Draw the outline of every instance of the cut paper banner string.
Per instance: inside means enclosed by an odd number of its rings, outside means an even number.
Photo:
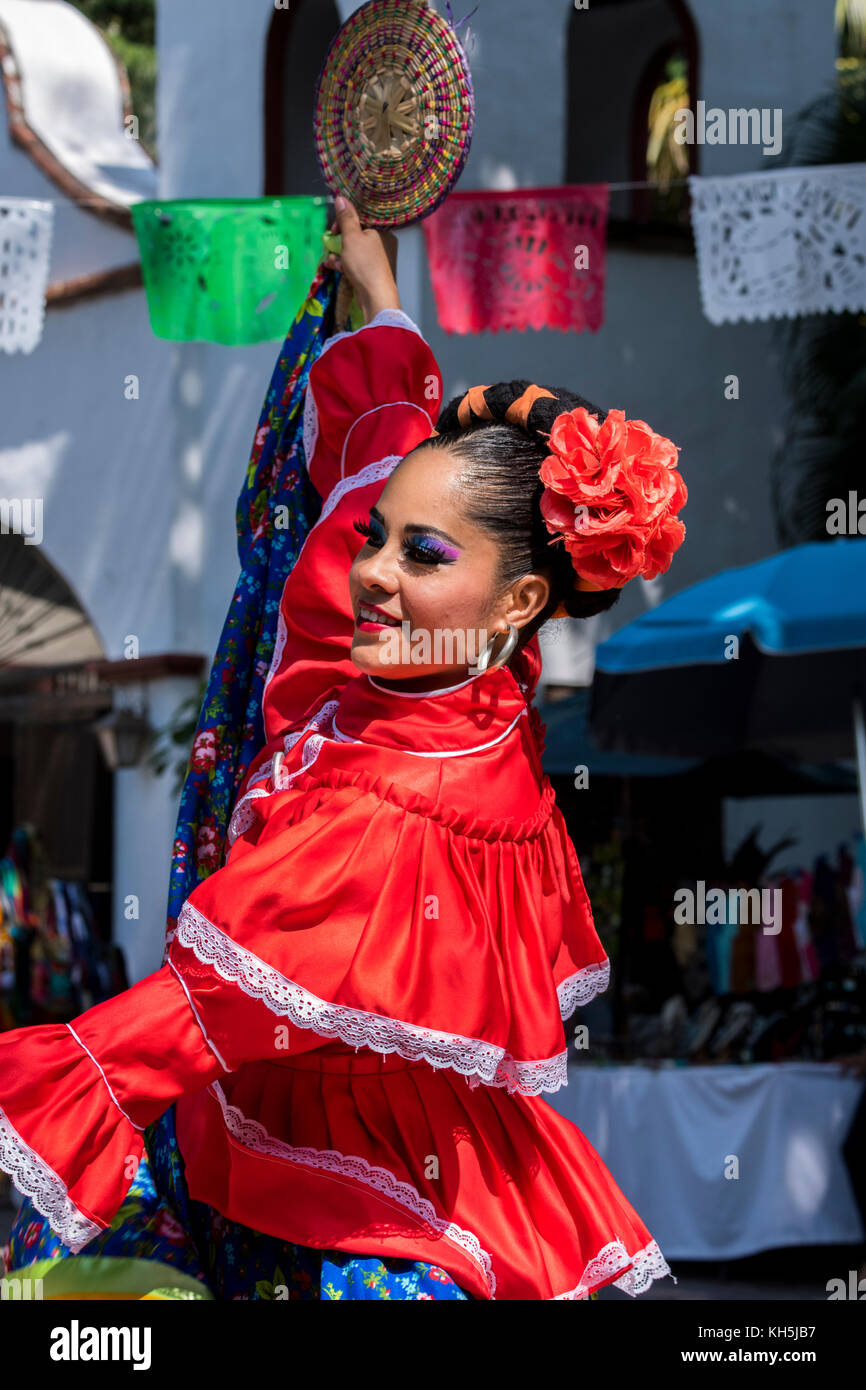
[[[439,323],[446,332],[457,334],[552,329],[568,332],[597,331],[603,323],[607,218],[609,199],[607,184],[518,190],[452,193],[444,205],[422,223]]]
[[[139,202],[131,210],[138,241],[152,330],[156,336],[179,341],[207,341],[236,345],[282,339],[309,287],[322,257],[322,234],[326,231],[326,197],[287,196],[246,200],[208,199]]]
[[[826,312],[860,312],[866,309],[866,165],[852,164],[792,168],[759,174],[707,178],[694,175],[689,179],[701,298],[706,318],[713,323],[762,320]]]
[[[45,293],[49,269],[53,223],[53,206],[51,202],[17,198],[0,198],[0,349],[9,354],[19,351],[30,354],[41,340],[45,308]]]

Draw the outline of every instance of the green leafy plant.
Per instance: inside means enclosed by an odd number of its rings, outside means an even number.
[[[688,66],[685,54],[677,53],[668,60],[665,66],[664,80],[655,87],[649,104],[646,161],[646,177],[653,185],[652,203],[654,220],[679,221],[685,206],[686,188],[682,181],[689,173],[689,157],[687,147],[675,139],[678,111],[689,106]]]
[[[193,742],[208,682],[203,679],[194,692],[179,704],[168,723],[155,731],[150,753],[147,761],[152,771],[157,775],[162,775],[169,767],[173,767],[175,776],[172,794],[179,795],[182,790],[188,769]]]
[[[104,35],[111,48],[124,65],[129,79],[133,112],[138,117],[140,141],[154,158],[156,147],[155,91],[156,85],[155,0],[71,0],[74,4]]]

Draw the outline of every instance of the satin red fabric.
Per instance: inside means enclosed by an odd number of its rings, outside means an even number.
[[[541,664],[535,642],[513,664],[434,693],[409,695],[358,674],[348,657],[353,627],[346,572],[361,541],[351,522],[370,508],[399,458],[433,428],[442,384],[435,360],[411,320],[392,310],[362,330],[332,339],[311,371],[305,435],[311,474],[325,504],[283,592],[278,640],[263,703],[268,741],[239,791],[225,866],[197,887],[183,907],[164,968],[66,1027],[32,1028],[0,1036],[0,1161],[69,1245],[78,1249],[112,1219],[133,1177],[146,1125],[177,1101],[178,1134],[191,1194],[246,1225],[308,1246],[431,1260],[480,1298],[580,1298],[611,1280],[635,1294],[669,1270],[657,1245],[587,1140],[540,1097],[566,1082],[564,1017],[608,984],[608,962],[595,929],[575,852],[541,765],[541,729],[531,703]]]

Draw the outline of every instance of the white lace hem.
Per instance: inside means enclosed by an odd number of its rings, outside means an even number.
[[[65,1184],[49,1165],[28,1146],[0,1108],[0,1169],[7,1173],[18,1190],[31,1201],[36,1209],[48,1222],[52,1230],[66,1247],[76,1253],[98,1235],[103,1228],[85,1216],[70,1198]]]
[[[369,1164],[364,1158],[335,1151],[293,1146],[270,1135],[261,1123],[244,1116],[239,1109],[229,1104],[220,1084],[214,1081],[209,1088],[219,1102],[227,1129],[235,1141],[254,1151],[319,1170],[334,1172],[373,1189],[394,1204],[408,1211],[468,1255],[482,1271],[492,1300],[496,1284],[490,1255],[482,1248],[476,1235],[437,1215],[434,1205],[422,1196],[410,1183],[400,1181],[387,1169]]]
[[[593,963],[580,969],[561,983],[557,989],[561,1016],[563,1020],[569,1018],[575,1009],[586,1004],[597,995],[608,989],[610,976],[610,960],[607,958],[600,962]]]
[[[402,455],[391,455],[367,464],[357,472],[341,479],[335,485],[324,504],[313,529],[321,524],[331,513],[345,494],[350,491],[376,481],[389,477],[396,465],[402,461]]]
[[[555,1092],[567,1084],[567,1049],[550,1058],[528,1061],[518,1061],[506,1053],[494,1078],[485,1084],[499,1088],[506,1088],[509,1092],[529,1096],[536,1096],[544,1092]],[[471,1076],[467,1078],[470,1089],[474,1089],[483,1082],[478,1076]]]
[[[301,730],[287,734],[283,740],[283,752],[288,753],[309,731],[316,730],[304,745],[301,764],[293,773],[283,773],[279,766],[274,777],[274,761],[277,754],[262,765],[250,781],[246,792],[234,808],[226,833],[226,841],[229,846],[254,823],[255,815],[252,804],[256,800],[270,796],[289,787],[296,776],[313,764],[323,744],[326,733],[332,728],[334,715],[338,706],[337,700],[324,703]],[[270,789],[261,783],[271,783]]]
[[[329,1039],[338,1039],[357,1049],[362,1046],[385,1055],[395,1052],[410,1061],[424,1061],[434,1068],[450,1068],[465,1076],[524,1095],[537,1095],[544,1091],[554,1091],[567,1084],[567,1051],[542,1060],[518,1061],[502,1048],[481,1040],[425,1028],[407,1022],[325,1001],[290,979],[235,942],[187,901],[179,914],[175,940],[223,978],[301,1028],[310,1029]]]
[[[291,1145],[270,1135],[261,1123],[248,1117],[229,1103],[220,1084],[214,1081],[208,1088],[219,1103],[227,1130],[235,1141],[252,1151],[322,1171],[333,1172],[375,1190],[431,1227],[470,1257],[483,1273],[491,1300],[495,1300],[496,1281],[491,1257],[475,1234],[438,1215],[434,1206],[409,1183],[399,1181],[389,1169],[372,1165],[362,1157],[338,1152]],[[676,1281],[656,1241],[652,1240],[642,1249],[630,1256],[623,1241],[616,1237],[588,1262],[577,1285],[570,1291],[553,1297],[550,1301],[582,1300],[621,1270],[621,1276],[611,1282],[633,1297],[645,1292],[656,1279],[669,1276]]]
[[[573,1290],[556,1296],[552,1301],[575,1300],[585,1298],[605,1282],[613,1282],[614,1286],[634,1297],[646,1291],[654,1280],[669,1276],[677,1283],[656,1241],[652,1240],[642,1249],[630,1256],[622,1239],[617,1238],[605,1246],[586,1266],[578,1284]],[[609,1275],[625,1270],[620,1277],[611,1281]]]

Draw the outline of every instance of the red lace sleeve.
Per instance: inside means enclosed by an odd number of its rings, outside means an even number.
[[[434,355],[412,320],[400,310],[384,310],[362,329],[332,337],[311,369],[305,406],[304,443],[310,478],[323,500],[322,512],[286,582],[281,601],[274,654],[262,704],[268,741],[301,721],[330,694],[357,673],[349,658],[353,628],[347,574],[363,540],[352,525],[357,516],[366,516],[397,461],[432,433],[441,405],[442,377]]]
[[[415,324],[402,310],[384,310],[359,331],[337,334],[329,340],[310,372],[304,414],[304,444],[310,478],[326,504],[337,484],[356,475],[367,465],[394,454],[401,456],[430,434],[440,411],[442,382],[437,360]]]

